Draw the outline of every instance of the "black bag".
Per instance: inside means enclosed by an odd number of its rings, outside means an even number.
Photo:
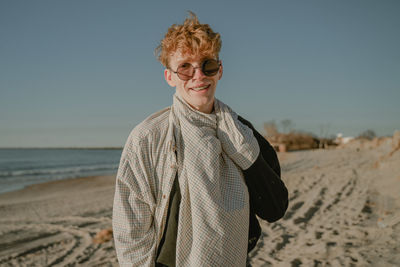
[[[256,215],[260,218],[269,222],[275,222],[284,216],[288,206],[288,192],[286,187],[280,177],[281,174],[280,167],[276,152],[266,139],[258,132],[255,129],[251,123],[238,115],[238,120],[253,130],[253,133],[257,140],[260,148],[260,154],[254,163],[247,169],[243,171],[246,184],[248,188],[250,199],[249,237],[248,252],[254,248],[261,234],[261,229],[258,221]]]

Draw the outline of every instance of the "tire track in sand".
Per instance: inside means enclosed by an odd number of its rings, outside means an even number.
[[[105,244],[94,244],[92,241],[93,236],[98,230],[111,223],[109,219],[102,218],[74,217],[65,217],[43,223],[29,224],[15,224],[7,226],[3,220],[2,224],[8,229],[8,234],[2,235],[2,241],[0,241],[0,266],[71,266],[88,264],[112,266],[117,265],[112,242]],[[97,258],[96,253],[102,255]],[[18,233],[12,237],[13,232]]]
[[[251,255],[251,266],[354,266],[370,264],[363,253],[361,248],[370,242],[369,235],[369,229],[363,225],[368,219],[370,214],[366,212],[365,207],[368,200],[368,190],[371,177],[364,172],[360,174],[355,168],[348,167],[366,165],[368,158],[361,158],[357,155],[342,150],[294,152],[292,156],[294,163],[288,162],[288,169],[283,163],[283,179],[287,185],[290,193],[290,202],[288,210],[284,218],[277,222],[272,224],[261,222],[263,234]],[[303,167],[297,158],[302,158],[301,162],[306,163]]]

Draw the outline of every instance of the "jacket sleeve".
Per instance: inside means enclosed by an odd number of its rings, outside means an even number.
[[[124,148],[121,159],[117,175],[113,208],[113,217],[112,221],[115,246],[120,266],[155,266],[156,237],[153,220],[154,215],[148,182],[150,173],[148,163],[143,153],[140,153],[140,149],[134,149],[137,151],[126,151],[130,149]]]
[[[258,157],[254,163],[247,169],[243,171],[244,176],[249,190],[250,198],[250,209],[259,217],[270,222],[276,221],[283,217],[288,207],[288,190],[280,177],[281,173],[280,169],[280,165],[275,151],[266,139],[258,132],[254,128],[251,123],[239,116],[238,119],[244,124],[253,130],[253,133],[257,140],[260,147],[260,152]]]

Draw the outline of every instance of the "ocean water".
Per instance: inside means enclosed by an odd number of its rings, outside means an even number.
[[[120,158],[122,151],[121,149],[0,149],[0,193],[21,189],[29,185],[50,181],[64,179],[89,176],[115,174],[117,171]]]

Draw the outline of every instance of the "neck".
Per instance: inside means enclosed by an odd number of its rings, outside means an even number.
[[[197,107],[193,107],[191,104],[192,108],[193,108],[203,113],[209,114],[213,112],[214,108],[214,100],[212,103],[206,106]]]
[[[194,109],[200,112],[207,114],[211,114],[214,110],[215,97],[214,97],[212,102],[207,104],[198,106],[194,105],[193,105],[183,97],[182,96],[179,92],[176,92],[179,97],[188,105],[193,109]]]

